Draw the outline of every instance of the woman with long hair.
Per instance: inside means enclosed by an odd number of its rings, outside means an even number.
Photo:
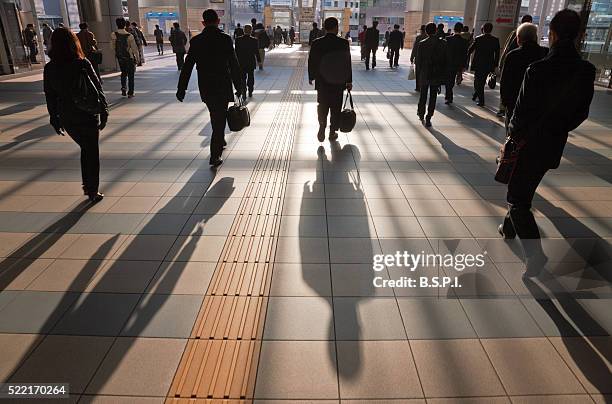
[[[108,109],[105,97],[99,80],[90,62],[86,59],[76,35],[70,29],[62,27],[55,30],[51,36],[51,48],[49,55],[51,61],[44,66],[44,90],[51,124],[58,135],[64,136],[66,132],[81,147],[81,168],[84,193],[92,203],[100,202],[104,195],[98,192],[99,180],[99,133],[106,125],[108,117]],[[78,84],[83,82],[90,83],[89,87]]]

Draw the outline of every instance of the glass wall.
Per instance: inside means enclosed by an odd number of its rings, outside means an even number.
[[[583,16],[586,16],[585,36],[582,43],[583,56],[597,67],[597,83],[603,85],[612,87],[611,83],[612,63],[612,47],[611,43],[612,35],[612,0],[594,0],[592,1],[582,1],[582,7],[590,7],[590,9],[583,11]],[[578,2],[574,2],[571,8],[576,8]]]

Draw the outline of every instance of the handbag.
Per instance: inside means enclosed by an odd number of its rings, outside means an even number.
[[[521,146],[516,143],[512,138],[508,137],[500,149],[500,154],[496,159],[497,167],[494,179],[503,184],[508,184],[515,170],[517,163]]]
[[[250,114],[248,109],[245,104],[243,97],[239,97],[235,101],[234,105],[228,108],[227,119],[228,126],[231,131],[236,132],[241,130],[246,127],[250,126]]]
[[[343,108],[340,114],[340,126],[339,128],[341,132],[346,133],[351,132],[355,126],[356,122],[356,114],[354,110],[354,106],[351,93],[350,91],[347,91],[347,95],[344,102]],[[346,107],[347,100],[350,100],[350,109]]]
[[[492,72],[487,76],[487,84],[490,89],[495,89],[497,83],[497,79],[496,74]]]
[[[416,74],[415,67],[414,65],[410,65],[408,73],[408,80],[415,80],[416,78]]]
[[[102,109],[102,104],[100,101],[100,93],[89,74],[87,69],[84,66],[79,68],[78,76],[76,78],[71,89],[71,98],[77,109],[92,114],[99,114]]]
[[[88,58],[92,64],[102,64],[103,56],[102,52],[100,50],[96,49],[90,53],[90,54]]]

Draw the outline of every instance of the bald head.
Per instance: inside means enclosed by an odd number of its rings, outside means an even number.
[[[519,45],[527,42],[537,42],[538,38],[538,29],[536,25],[531,23],[526,22],[520,25],[517,30],[517,38]]]

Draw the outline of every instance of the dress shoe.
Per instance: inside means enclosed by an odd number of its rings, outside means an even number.
[[[337,131],[333,130],[330,130],[329,135],[329,141],[336,141],[338,139],[338,135]]]
[[[218,158],[211,158],[209,162],[209,163],[212,167],[216,167],[220,166],[223,162],[223,160],[222,159],[217,157]]]
[[[317,135],[317,140],[318,138],[319,142],[323,142],[325,139],[325,128],[320,128]]]
[[[432,126],[431,122],[431,118],[430,117],[426,117],[425,123],[425,127],[430,127]]]
[[[253,97],[253,93],[251,90],[248,94],[248,97],[251,98]]]
[[[424,119],[424,115],[422,114],[417,114],[418,117],[420,121],[423,121]]]
[[[478,98],[476,94],[473,94],[472,97],[472,101],[476,101],[477,97]]]
[[[128,94],[127,98],[128,97],[129,98],[133,98],[136,96],[133,94]]]
[[[122,96],[127,96],[127,91],[124,89],[121,90]]]
[[[478,101],[477,106],[482,107],[486,106],[485,105],[484,102],[479,102]]]
[[[92,193],[88,195],[88,200],[89,198],[90,203],[94,204],[99,202],[104,198],[104,194],[97,192],[96,193]]]

